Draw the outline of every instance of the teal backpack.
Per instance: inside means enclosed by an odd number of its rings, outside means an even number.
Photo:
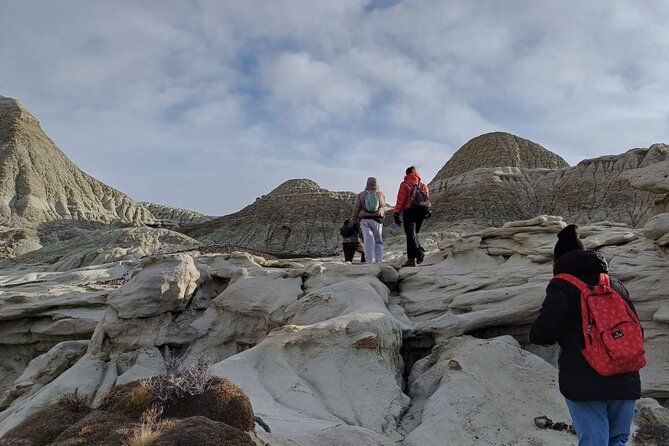
[[[376,192],[367,192],[366,190],[366,194],[364,199],[362,202],[362,206],[365,211],[369,213],[375,213],[379,210],[380,204],[378,196]]]

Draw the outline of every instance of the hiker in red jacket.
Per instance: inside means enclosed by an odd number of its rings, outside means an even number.
[[[620,446],[627,444],[635,408],[635,400],[640,398],[640,378],[638,370],[605,377],[596,372],[582,353],[586,347],[582,315],[581,292],[577,286],[559,276],[551,280],[547,288],[547,294],[538,317],[531,327],[529,338],[532,343],[542,345],[558,343],[561,349],[559,359],[559,388],[565,398],[581,446],[597,445]],[[576,225],[568,225],[558,235],[558,241],[554,249],[554,275],[565,274],[573,276],[593,289],[599,283],[603,274],[608,274],[608,264],[600,253],[586,250],[578,234]],[[613,277],[609,277],[610,285],[636,315],[635,309],[623,284]]]
[[[429,215],[429,208],[423,208],[414,205],[414,195],[420,191],[425,197],[429,197],[429,191],[427,186],[421,182],[421,178],[414,165],[406,169],[406,174],[403,181],[400,185],[397,197],[396,205],[394,211],[394,220],[397,225],[402,225],[400,214],[404,216],[404,230],[406,235],[407,245],[407,254],[408,260],[403,266],[414,266],[423,262],[424,258],[424,251],[418,239],[418,234],[424,221]]]

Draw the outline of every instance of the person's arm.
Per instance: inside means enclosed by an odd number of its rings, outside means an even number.
[[[407,196],[406,186],[402,183],[401,183],[399,188],[397,197],[396,204],[394,211],[395,214],[400,214],[402,213],[404,209]]]
[[[429,197],[429,189],[427,185],[428,184],[423,183],[423,185],[422,189],[425,194],[428,199]]]
[[[386,198],[384,193],[379,191],[378,193],[380,198],[380,205],[379,209],[382,209],[382,213],[385,214],[385,208],[387,205]]]
[[[641,324],[637,311],[629,295],[629,292],[623,284],[618,280],[614,278],[609,276],[610,278],[611,287],[624,299],[630,308],[634,313],[639,321],[640,326]],[[641,326],[642,334],[645,332],[642,326]]]
[[[530,330],[529,337],[531,343],[539,345],[551,345],[558,341],[564,332],[569,309],[569,298],[563,287],[555,283],[555,279],[548,284],[547,293],[539,315],[532,325]]]

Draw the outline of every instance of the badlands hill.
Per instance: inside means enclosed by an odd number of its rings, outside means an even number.
[[[67,219],[108,222],[149,223],[154,220],[150,212],[144,207],[127,196],[84,173],[63,154],[42,130],[37,119],[18,101],[0,96],[0,226],[35,226],[44,222]]]
[[[17,100],[0,96],[0,260],[9,259],[5,266],[32,264],[40,264],[55,270],[63,270],[116,260],[140,257],[156,253],[182,250],[198,246],[199,242],[179,233],[149,226],[177,226],[186,222],[207,220],[198,213],[155,205],[147,205],[134,201],[130,197],[84,173],[63,153],[43,131],[37,119]],[[152,215],[151,208],[159,215],[158,219]]]
[[[333,192],[323,189],[316,182],[306,179],[297,179],[287,181],[239,212],[184,229],[185,234],[206,243],[224,244],[248,248],[275,255],[285,256],[334,255],[341,250],[341,241],[338,230],[344,219],[350,217],[355,196],[353,192]]]
[[[652,217],[669,209],[669,187],[666,177],[669,166],[669,145],[656,144],[647,149],[633,149],[621,155],[607,156],[583,161],[571,168],[558,156],[537,144],[508,134],[492,133],[474,138],[457,151],[430,183],[434,212],[428,226],[432,229],[460,225],[475,227],[498,226],[510,221],[526,219],[545,214],[562,216],[569,221],[582,224],[608,220],[623,223],[635,227],[642,226]]]

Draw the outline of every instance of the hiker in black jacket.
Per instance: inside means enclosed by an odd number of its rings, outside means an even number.
[[[636,399],[640,398],[640,380],[639,371],[610,376],[601,376],[591,367],[581,353],[585,346],[582,323],[581,296],[579,289],[563,280],[553,278],[547,288],[547,294],[538,317],[531,327],[529,337],[532,344],[547,345],[558,343],[561,349],[559,357],[559,386],[569,408],[579,440],[579,446],[612,446],[625,445],[629,437]],[[598,283],[600,273],[608,273],[608,264],[600,253],[586,250],[578,234],[576,225],[569,225],[558,234],[558,241],[554,249],[554,262],[553,271],[555,275],[563,273],[571,274],[592,287]],[[610,277],[611,286],[628,304],[632,310],[636,313],[626,288],[618,280]]]

